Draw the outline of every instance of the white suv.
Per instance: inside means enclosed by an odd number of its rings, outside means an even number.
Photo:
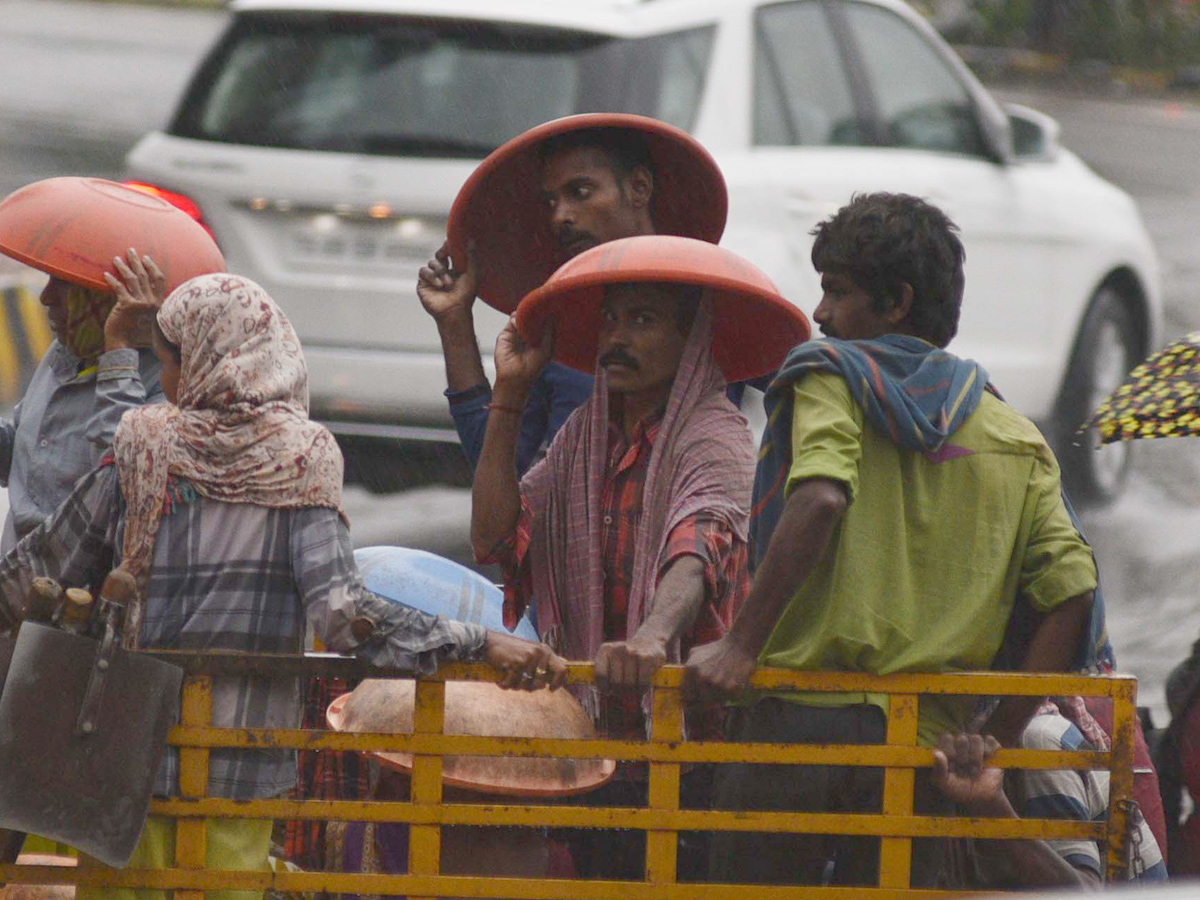
[[[313,411],[343,439],[352,466],[377,483],[394,482],[392,464],[407,459],[391,442],[452,442],[438,334],[413,293],[417,270],[442,241],[451,200],[478,160],[507,139],[542,121],[577,112],[618,111],[651,115],[690,131],[715,155],[729,183],[731,215],[723,243],[757,263],[793,301],[810,313],[820,293],[809,259],[811,227],[859,191],[888,190],[918,194],[942,206],[961,225],[967,250],[967,293],[955,352],[981,360],[1009,401],[1052,430],[1072,481],[1091,497],[1112,496],[1129,466],[1123,447],[1097,453],[1068,439],[1075,425],[1156,340],[1160,322],[1159,277],[1154,253],[1133,201],[1058,145],[1055,122],[1028,109],[1001,108],[922,18],[895,0],[664,0],[630,3],[511,0],[503,5],[485,0],[235,0],[231,25],[198,70],[167,130],[147,135],[128,156],[128,177],[162,189],[211,227],[232,269],[259,281],[284,306],[304,341],[311,373]],[[485,352],[502,323],[500,316],[478,303],[477,324]]]

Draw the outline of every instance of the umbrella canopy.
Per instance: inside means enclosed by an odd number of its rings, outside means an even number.
[[[1183,436],[1200,436],[1200,331],[1191,333],[1154,354],[1136,367],[1122,385],[1099,406],[1081,430],[1095,428],[1099,431],[1101,443],[1138,439]]]

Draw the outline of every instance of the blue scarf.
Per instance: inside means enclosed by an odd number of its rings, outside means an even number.
[[[873,340],[849,341],[828,338],[795,346],[765,393],[764,403],[768,419],[756,472],[750,531],[754,567],[762,561],[785,504],[784,487],[791,464],[794,384],[810,372],[832,372],[842,376],[870,424],[903,448],[934,455],[977,408],[986,389],[999,396],[988,384],[987,372],[976,362],[962,359],[919,338],[892,333]],[[1088,630],[1076,654],[1075,667],[1080,670],[1110,669],[1116,664],[1106,631],[1103,598],[1098,584]],[[1064,504],[1080,536],[1086,541],[1080,523],[1064,493]],[[1025,619],[1032,610],[1022,611],[1020,601],[1013,617]]]

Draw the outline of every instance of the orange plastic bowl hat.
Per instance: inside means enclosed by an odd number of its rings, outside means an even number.
[[[708,288],[714,305],[713,356],[728,381],[737,382],[776,372],[790,349],[811,337],[810,322],[803,312],[782,297],[770,279],[750,262],[726,249],[689,238],[655,235],[626,238],[593,247],[561,266],[542,287],[523,299],[516,312],[516,324],[524,339],[539,343],[549,318],[556,320],[555,358],[577,370],[594,372],[601,321],[600,310],[606,284],[652,282],[697,285]]]
[[[654,173],[652,216],[657,233],[680,235],[717,243],[723,233],[727,217],[728,197],[724,178],[710,153],[686,132],[653,118],[629,114],[599,113],[565,117],[537,126],[504,144],[485,159],[462,186],[452,207],[448,225],[448,242],[456,265],[463,267],[468,240],[475,240],[481,275],[478,294],[486,303],[503,312],[512,313],[520,299],[543,283],[562,260],[548,223],[548,213],[541,196],[542,163],[538,152],[547,139],[575,131],[597,128],[625,129],[638,132],[645,138]]]
[[[595,738],[594,725],[579,703],[566,690],[507,691],[492,683],[451,681],[445,687],[445,734],[505,737]],[[616,769],[614,760],[447,756],[443,765],[443,783],[479,793],[516,796],[566,796],[590,792],[610,780]],[[340,732],[412,734],[415,682],[407,679],[366,679],[352,691],[334,700],[325,714],[330,727]],[[401,752],[378,751],[371,754],[385,766],[411,774],[412,754]]]
[[[130,247],[152,258],[165,275],[170,290],[197,275],[226,271],[225,260],[209,233],[189,216],[163,200],[109,180],[83,177],[57,177],[29,184],[0,201],[0,253],[76,285],[111,292],[103,273],[114,273],[113,257],[124,256]]]

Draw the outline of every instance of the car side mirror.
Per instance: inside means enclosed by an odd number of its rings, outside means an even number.
[[[1057,157],[1060,146],[1059,139],[1061,129],[1059,123],[1051,117],[1034,109],[1017,104],[1009,104],[1004,105],[1010,123],[1014,158],[1019,161],[1051,161]]]

